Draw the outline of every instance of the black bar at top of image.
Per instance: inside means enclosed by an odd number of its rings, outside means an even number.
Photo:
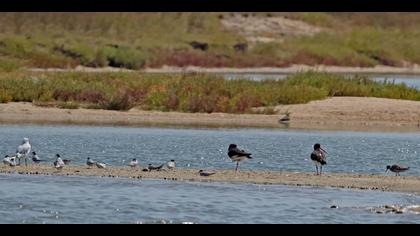
[[[115,12],[124,11],[155,12],[157,11],[162,12],[168,11],[177,12],[201,11],[205,12],[214,11],[252,11],[256,12],[303,11],[355,11],[359,12],[380,11],[419,11],[420,7],[416,0],[0,0],[0,10],[4,12],[11,11],[111,11]]]

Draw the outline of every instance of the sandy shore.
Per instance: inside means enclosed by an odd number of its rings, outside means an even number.
[[[420,65],[412,65],[404,67],[395,67],[379,65],[374,67],[355,67],[333,66],[319,65],[315,66],[301,65],[293,65],[289,67],[267,67],[245,68],[207,68],[191,66],[185,67],[164,66],[160,68],[146,68],[138,71],[121,68],[106,67],[102,68],[95,68],[79,66],[73,69],[65,69],[51,68],[47,69],[37,68],[28,68],[25,70],[44,72],[69,72],[73,71],[84,72],[131,72],[154,73],[216,73],[228,74],[232,73],[237,74],[290,74],[308,71],[316,71],[332,73],[353,74],[395,74],[420,75]]]
[[[239,183],[268,184],[279,184],[297,186],[332,187],[370,190],[374,190],[398,192],[420,193],[420,177],[401,177],[377,175],[339,174],[325,174],[321,176],[317,176],[313,173],[270,172],[260,171],[242,171],[235,173],[235,170],[217,170],[215,175],[208,177],[200,177],[197,169],[180,169],[164,171],[143,172],[140,167],[133,169],[129,167],[110,167],[107,169],[102,169],[72,166],[68,166],[59,172],[51,166],[39,165],[19,166],[14,168],[2,165],[0,168],[0,173],[9,174],[13,173],[33,175],[86,176],[95,176],[119,178],[148,179],[155,179],[185,181],[220,182]]]
[[[40,107],[27,103],[16,103],[0,104],[0,124],[18,124],[22,123],[43,124],[70,124],[103,125],[152,126],[226,128],[282,128],[324,130],[373,131],[420,132],[420,102],[377,98],[339,97],[334,97],[325,100],[309,102],[308,104],[277,106],[278,114],[274,115],[234,114],[212,113],[213,114],[145,111],[135,109],[125,112],[103,110],[81,109],[64,109]],[[291,112],[291,120],[289,124],[280,124],[278,121],[286,111]]]

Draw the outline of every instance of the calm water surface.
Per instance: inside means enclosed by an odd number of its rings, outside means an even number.
[[[199,183],[146,180],[116,179],[92,177],[21,176],[19,175],[0,175],[0,223],[280,223],[419,223],[419,215],[409,213],[400,215],[371,213],[368,208],[390,204],[397,204],[407,206],[420,205],[420,197],[408,194],[323,188],[300,188],[277,185],[230,184],[224,183]],[[30,137],[34,149],[43,158],[53,161],[56,153],[73,160],[73,165],[84,165],[87,156],[119,167],[125,159],[138,158],[142,165],[163,163],[171,159],[176,159],[180,167],[219,169],[234,168],[235,164],[230,161],[226,154],[228,144],[235,143],[255,154],[253,159],[242,163],[240,168],[252,170],[315,171],[309,157],[314,142],[320,142],[329,153],[326,172],[384,173],[386,164],[401,163],[413,167],[406,175],[419,175],[420,133],[388,133],[330,132],[279,130],[234,129],[224,130],[113,127],[71,126],[42,126],[2,125],[0,129],[0,152],[4,154],[13,153],[23,137]],[[331,209],[330,205],[338,205],[339,209]]]
[[[420,215],[409,213],[400,215],[394,214],[376,214],[367,209],[388,204],[414,205],[420,203],[420,197],[407,194],[320,188],[301,188],[272,185],[265,186],[248,184],[198,183],[167,181],[116,179],[93,177],[71,177],[4,175],[0,175],[0,223],[133,223],[256,223],[415,223],[419,223]],[[330,205],[337,205],[338,209],[331,209]]]
[[[31,139],[33,148],[41,158],[53,161],[57,153],[66,158],[71,159],[75,165],[84,165],[87,157],[119,167],[125,161],[137,158],[141,165],[166,163],[169,159],[175,159],[180,167],[209,168],[219,169],[234,168],[235,164],[227,156],[227,148],[230,143],[236,143],[242,148],[252,153],[254,158],[241,163],[241,169],[258,170],[295,171],[303,172],[314,171],[314,167],[309,158],[314,143],[321,143],[328,152],[326,171],[331,172],[384,173],[386,165],[396,163],[408,165],[413,168],[406,175],[420,175],[420,156],[420,133],[375,133],[353,132],[328,132],[308,131],[248,129],[215,130],[195,129],[141,128],[114,127],[72,126],[0,126],[0,152],[4,155],[14,153],[24,136]]]

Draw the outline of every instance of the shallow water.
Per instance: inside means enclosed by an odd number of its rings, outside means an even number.
[[[168,181],[117,179],[94,177],[25,176],[21,175],[0,175],[0,223],[162,223],[418,223],[420,215],[409,213],[400,215],[394,214],[377,214],[369,211],[368,208],[389,204],[411,205],[420,203],[420,197],[407,194],[322,188],[291,187],[278,185],[232,184],[222,183],[199,183]],[[338,209],[331,209],[330,205],[337,205]]]
[[[386,80],[386,81],[396,83],[394,84],[399,84],[404,83],[408,86],[413,88],[420,89],[420,76],[416,75],[369,75],[369,79],[370,78],[375,81],[379,81],[382,82]],[[287,78],[287,74],[255,74],[249,73],[251,74],[223,74],[224,78],[230,80],[242,78],[257,81],[268,80],[266,79],[275,80],[282,80]]]
[[[368,209],[392,204],[411,206],[420,204],[420,197],[409,194],[325,188],[295,187],[275,185],[181,182],[172,181],[119,179],[95,177],[74,177],[8,175],[0,174],[0,223],[321,223],[419,223],[420,216],[412,213],[399,214],[376,214]],[[386,164],[397,162],[409,165],[413,168],[403,175],[420,175],[418,158],[420,133],[388,133],[332,132],[250,129],[223,129],[219,130],[75,126],[37,126],[5,125],[0,127],[0,151],[5,154],[14,152],[23,137],[30,137],[34,149],[43,158],[53,161],[56,153],[73,160],[73,165],[84,165],[87,156],[115,166],[121,165],[122,161],[137,157],[142,165],[149,163],[159,164],[175,158],[179,166],[201,168],[234,168],[235,164],[230,161],[226,154],[228,143],[238,143],[241,147],[254,153],[254,159],[242,163],[240,168],[258,170],[314,171],[314,167],[309,158],[313,142],[320,142],[329,153],[326,172],[384,173]],[[339,209],[330,209],[331,205],[337,205]]]
[[[410,87],[418,89],[420,89],[420,77],[418,76],[412,76],[406,75],[408,76],[400,75],[390,75],[386,76],[373,76],[371,77],[373,80],[382,82],[386,80],[388,82],[392,82],[396,84],[401,84],[403,83]]]
[[[68,126],[32,126],[9,125],[0,127],[0,153],[4,155],[14,153],[24,136],[30,138],[34,149],[42,159],[47,159],[52,163],[55,159],[55,154],[59,153],[63,158],[71,159],[73,165],[84,165],[87,157],[115,166],[120,166],[133,158],[137,158],[141,165],[166,163],[169,159],[175,159],[179,167],[218,169],[233,169],[236,165],[227,157],[227,148],[230,143],[236,143],[241,148],[253,153],[253,159],[242,162],[240,168],[251,170],[265,170],[311,172],[316,170],[309,158],[314,143],[319,142],[328,151],[326,172],[373,173],[385,174],[386,165],[397,163],[411,166],[410,170],[402,175],[420,175],[420,139],[420,133],[380,133],[309,131],[246,129],[223,129],[217,130],[193,129],[145,128],[119,127]]]

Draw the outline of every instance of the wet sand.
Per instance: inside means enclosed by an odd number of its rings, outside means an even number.
[[[335,97],[311,102],[307,104],[276,106],[277,114],[271,115],[250,114],[200,113],[192,113],[145,111],[134,108],[126,112],[105,110],[83,109],[61,109],[36,106],[30,103],[16,103],[0,104],[0,124],[67,124],[90,125],[117,125],[151,127],[183,127],[224,128],[275,128],[279,129],[286,128],[312,130],[372,131],[409,132],[420,132],[420,102],[391,99],[355,97]],[[279,120],[288,110],[291,119],[288,124],[280,124]]]
[[[93,176],[119,178],[146,179],[156,179],[176,181],[226,182],[233,183],[272,184],[278,184],[296,186],[331,187],[370,190],[401,192],[420,194],[420,177],[408,176],[410,177],[400,176],[369,175],[363,174],[328,173],[318,176],[313,173],[280,172],[264,171],[242,171],[236,172],[233,170],[215,170],[216,174],[209,177],[203,177],[199,175],[197,169],[180,169],[161,171],[143,172],[142,168],[120,167],[109,167],[106,169],[99,169],[95,167],[89,168],[85,166],[67,166],[62,170],[59,171],[51,166],[41,165],[35,165],[11,167],[2,165],[0,168],[0,173],[7,174],[15,173],[19,174],[36,175],[71,176]]]

